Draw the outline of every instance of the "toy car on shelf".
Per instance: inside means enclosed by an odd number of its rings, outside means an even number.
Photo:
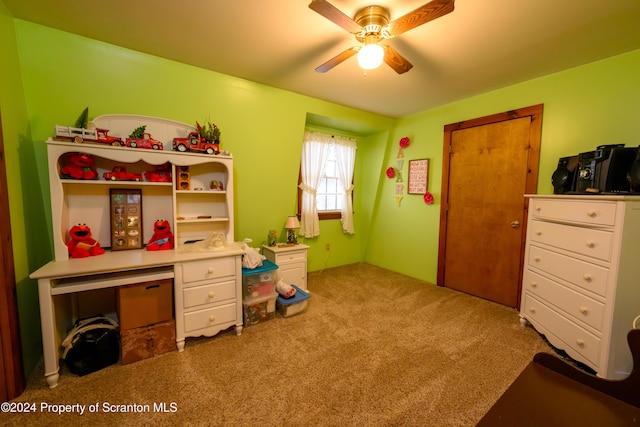
[[[125,166],[115,166],[112,171],[103,173],[103,177],[105,180],[120,181],[142,181],[143,179],[141,174],[131,172],[127,172]]]
[[[172,182],[171,165],[170,163],[165,163],[165,164],[157,166],[155,170],[148,170],[143,173],[147,181],[152,182]]]
[[[219,143],[210,141],[201,136],[198,132],[192,132],[185,138],[173,138],[173,147],[175,151],[185,152],[190,151],[211,154],[219,154]]]
[[[159,150],[163,150],[163,146],[162,142],[152,138],[150,134],[145,132],[143,133],[141,138],[126,138],[125,146],[133,148],[139,148]]]
[[[109,135],[109,130],[101,128],[90,129],[56,125],[55,130],[57,139],[70,140],[76,143],[81,143],[85,141],[103,143],[115,146],[123,146],[124,144],[121,138]]]

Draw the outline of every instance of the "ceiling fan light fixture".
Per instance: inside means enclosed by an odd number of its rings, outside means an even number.
[[[379,44],[375,43],[365,44],[359,51],[357,56],[358,62],[360,67],[365,70],[369,70],[374,69],[378,67],[382,64],[384,56],[384,49]]]
[[[390,45],[379,45],[380,40],[393,38],[414,28],[441,17],[453,11],[455,0],[430,0],[425,4],[410,12],[392,21],[388,10],[381,6],[373,5],[364,7],[357,11],[353,19],[346,15],[327,0],[312,0],[308,7],[353,35],[361,45],[352,47],[342,52],[315,69],[319,72],[324,73],[357,53],[359,66],[366,71],[376,68],[385,62],[398,74],[404,74],[414,66]]]

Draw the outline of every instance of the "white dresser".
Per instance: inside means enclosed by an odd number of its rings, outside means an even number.
[[[290,284],[294,284],[305,291],[307,290],[307,252],[309,246],[302,244],[298,244],[291,246],[277,246],[271,247],[267,246],[263,246],[263,255],[269,260],[278,266],[278,275]]]
[[[528,321],[556,347],[565,351],[573,358],[594,369],[601,378],[618,379],[627,376],[632,367],[632,358],[626,339],[634,319],[640,312],[640,197],[633,196],[577,195],[566,196],[562,195],[546,196],[529,195],[529,206],[520,316],[523,326]]]

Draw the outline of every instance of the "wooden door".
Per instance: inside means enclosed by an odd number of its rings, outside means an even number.
[[[0,401],[4,402],[21,394],[25,386],[19,333],[15,276],[8,203],[8,191],[6,183],[6,170],[4,156],[4,150],[1,120],[0,123],[0,272]]]
[[[438,285],[454,289],[513,307],[518,307],[519,303],[527,214],[524,193],[536,193],[542,111],[542,105],[535,106],[445,126],[444,155],[438,275]]]

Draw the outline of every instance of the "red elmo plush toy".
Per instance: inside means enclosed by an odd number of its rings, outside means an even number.
[[[174,238],[170,228],[170,225],[168,221],[163,219],[157,219],[154,224],[154,233],[152,237],[146,247],[146,249],[150,251],[165,250],[173,249],[174,245]]]
[[[75,179],[92,180],[98,177],[97,171],[93,168],[95,161],[91,155],[80,153],[75,153],[69,157],[69,163],[61,169],[61,177],[68,179]]]
[[[79,224],[72,227],[69,232],[71,240],[67,241],[69,256],[73,258],[81,258],[100,255],[104,253],[105,251],[100,245],[98,241],[92,238],[90,228],[85,224]]]

